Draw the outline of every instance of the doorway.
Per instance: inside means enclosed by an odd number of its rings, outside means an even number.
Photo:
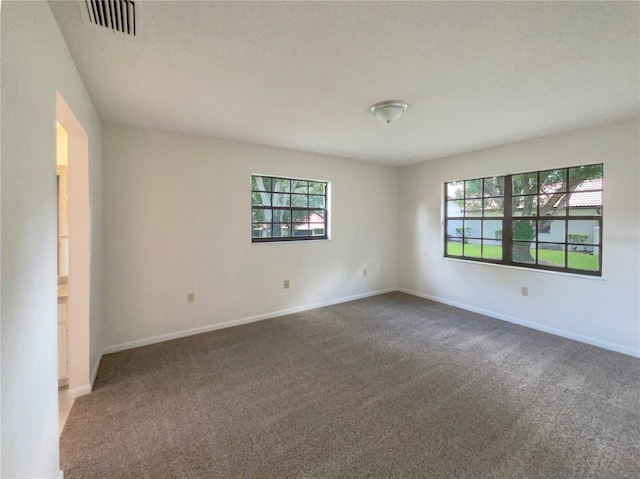
[[[90,299],[90,268],[88,136],[59,91],[56,100],[56,171],[58,186],[58,357],[60,432],[75,398],[91,392],[90,377],[90,331],[89,327]]]
[[[68,335],[67,314],[69,267],[69,232],[68,209],[68,133],[60,123],[56,121],[56,165],[57,187],[57,217],[58,265],[57,269],[58,275],[58,312],[57,316],[58,326],[58,387],[68,386],[68,355],[67,344]]]

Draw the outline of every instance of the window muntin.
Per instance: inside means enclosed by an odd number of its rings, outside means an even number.
[[[252,175],[251,180],[252,228],[252,243],[265,242],[328,239],[328,212],[327,205],[328,183],[323,181],[285,178],[260,175]]]
[[[445,256],[470,260],[520,266],[529,268],[553,270],[600,276],[602,267],[602,188],[603,164],[581,166],[451,182],[445,183]]]

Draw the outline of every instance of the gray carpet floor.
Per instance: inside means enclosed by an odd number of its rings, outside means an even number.
[[[77,399],[61,437],[61,463],[66,478],[562,478],[640,478],[640,360],[400,293],[393,293],[104,356],[93,394]]]

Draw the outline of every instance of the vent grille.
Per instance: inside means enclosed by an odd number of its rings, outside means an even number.
[[[139,28],[140,0],[84,0],[86,5],[88,19],[90,23],[134,36],[139,35]]]

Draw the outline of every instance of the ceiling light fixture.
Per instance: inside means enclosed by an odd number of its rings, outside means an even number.
[[[406,110],[409,106],[406,102],[399,100],[389,100],[385,101],[379,102],[370,107],[370,110],[378,120],[384,123],[390,123],[398,119]]]

